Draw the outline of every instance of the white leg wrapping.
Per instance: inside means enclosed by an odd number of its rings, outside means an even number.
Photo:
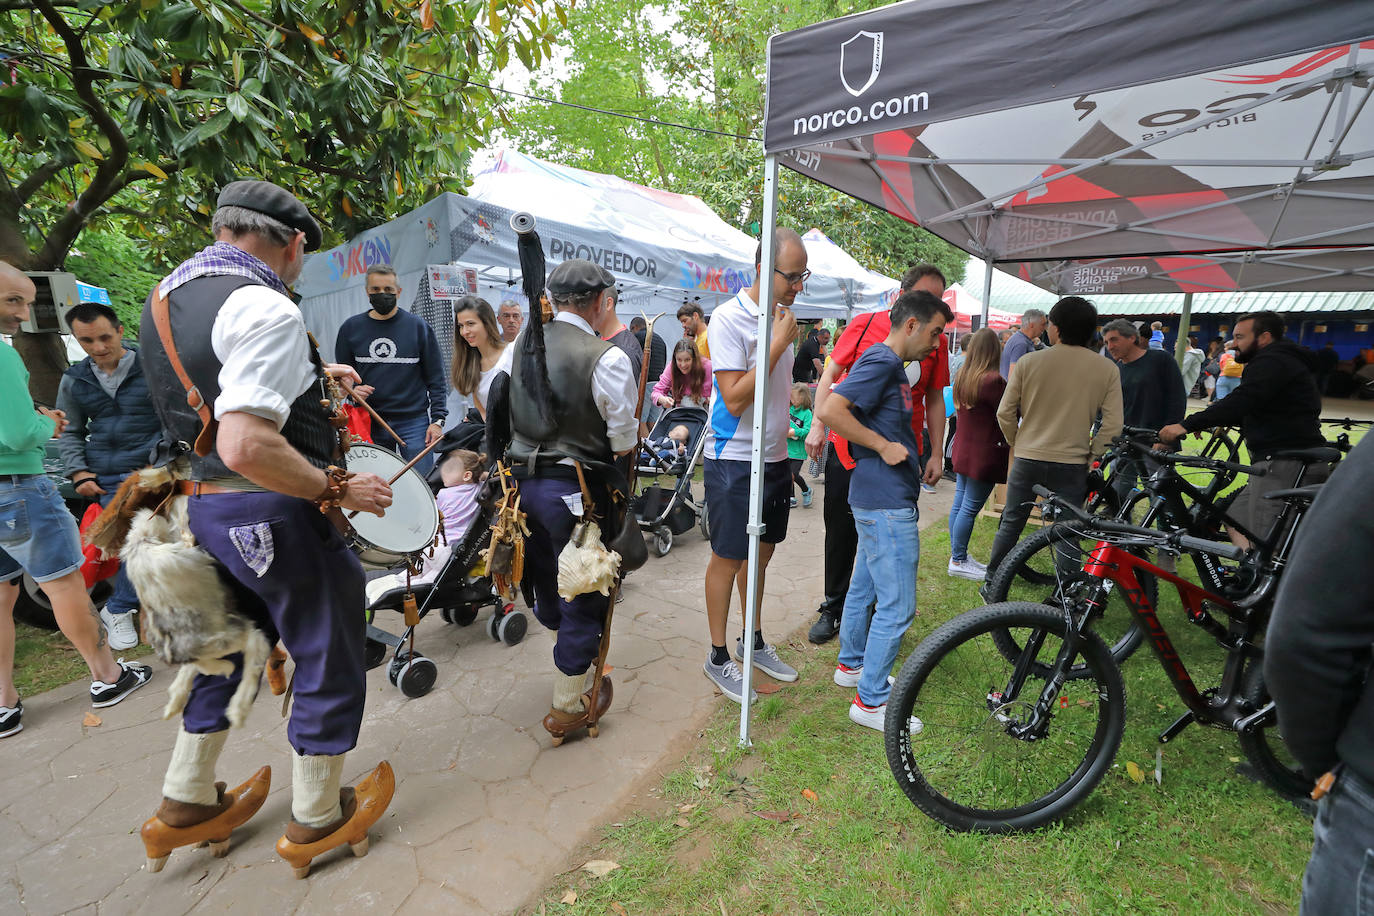
[[[181,728],[178,733],[164,781],[163,794],[168,799],[185,803],[206,805],[215,804],[219,799],[214,785],[215,766],[228,734],[227,730],[204,734],[192,734]]]
[[[320,755],[294,755],[293,760],[293,779],[292,816],[297,823],[309,827],[324,827],[340,819],[342,814],[339,798],[341,779],[345,755],[324,756]]]
[[[553,707],[558,710],[573,714],[580,714],[584,708],[581,699],[581,695],[586,689],[586,672],[575,675],[566,675],[561,672],[556,672],[553,695]]]

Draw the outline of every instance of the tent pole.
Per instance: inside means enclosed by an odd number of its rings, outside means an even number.
[[[1175,345],[1175,359],[1181,370],[1188,347],[1188,329],[1190,325],[1193,296],[1193,292],[1186,292],[1184,296],[1180,316],[1180,323]]]
[[[989,326],[990,307],[990,303],[992,280],[993,262],[991,257],[987,256],[984,260],[984,264],[985,274],[983,288],[982,317],[980,328],[985,328]]]
[[[759,572],[761,548],[764,469],[764,443],[769,375],[769,356],[771,344],[773,275],[776,255],[773,244],[777,221],[776,213],[778,172],[776,156],[766,156],[763,193],[763,216],[761,230],[762,255],[758,285],[760,292],[756,353],[748,523],[747,567],[742,670],[743,675],[739,746],[750,747],[751,703],[754,643],[753,634],[757,625],[757,608],[761,598]]]

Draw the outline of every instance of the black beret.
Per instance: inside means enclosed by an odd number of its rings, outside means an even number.
[[[241,180],[230,183],[221,191],[217,203],[218,207],[235,206],[261,213],[305,234],[306,251],[314,251],[320,248],[322,241],[322,230],[304,205],[290,192],[271,182],[259,180]]]
[[[563,296],[598,291],[615,285],[615,279],[611,273],[590,261],[583,259],[570,259],[562,262],[554,269],[547,279],[546,285],[550,294]]]

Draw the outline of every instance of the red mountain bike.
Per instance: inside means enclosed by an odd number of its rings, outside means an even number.
[[[1245,755],[1264,779],[1285,796],[1303,795],[1312,787],[1283,746],[1262,677],[1263,638],[1273,593],[1300,519],[1319,487],[1278,491],[1270,497],[1285,500],[1279,561],[1255,570],[1254,587],[1246,596],[1228,598],[1185,580],[1140,556],[1155,550],[1187,554],[1211,564],[1216,556],[1258,566],[1260,558],[1230,544],[1094,517],[1037,486],[1037,494],[1056,503],[1063,519],[1075,518],[1083,536],[1098,541],[1083,567],[1098,588],[1087,596],[1087,614],[1028,602],[999,603],[967,612],[937,628],[901,666],[888,705],[884,740],[890,767],[905,794],[928,815],[953,829],[998,832],[1030,829],[1062,817],[1089,795],[1111,765],[1124,733],[1126,699],[1120,665],[1092,627],[1110,593],[1121,593],[1187,711],[1159,737],[1167,743],[1192,722],[1236,732]],[[1220,685],[1199,690],[1161,620],[1141,574],[1175,586],[1189,620],[1214,636],[1226,653]]]

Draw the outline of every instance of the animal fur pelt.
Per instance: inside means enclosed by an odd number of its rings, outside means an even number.
[[[169,718],[185,709],[195,673],[228,676],[235,670],[226,655],[243,652],[243,676],[228,705],[227,715],[232,726],[241,726],[251,709],[271,648],[264,634],[247,618],[236,612],[233,596],[221,579],[214,560],[197,546],[187,524],[185,496],[178,496],[169,501],[165,517],[145,508],[135,512],[120,554],[130,580],[139,594],[146,640],[164,662],[181,666],[171,686],[162,717]]]
[[[111,501],[84,533],[85,543],[98,548],[103,559],[119,556],[134,516],[139,509],[158,506],[169,496],[175,480],[185,472],[185,462],[177,462],[167,466],[145,468],[127,477],[120,485]]]

